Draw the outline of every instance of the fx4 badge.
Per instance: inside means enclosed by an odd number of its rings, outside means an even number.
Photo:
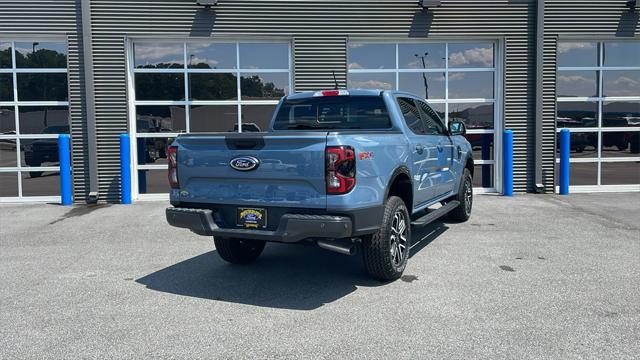
[[[372,152],[360,152],[358,155],[359,160],[365,160],[374,158],[374,153]]]
[[[240,171],[250,171],[255,169],[259,166],[260,162],[257,158],[250,156],[243,156],[237,157],[232,159],[228,164],[234,169]]]

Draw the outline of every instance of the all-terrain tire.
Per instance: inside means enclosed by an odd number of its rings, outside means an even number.
[[[366,270],[372,277],[382,281],[388,281],[400,278],[406,266],[409,256],[411,241],[411,221],[409,213],[406,206],[401,198],[396,196],[392,196],[386,201],[383,218],[380,229],[375,233],[362,239],[363,257]]]
[[[449,212],[448,217],[449,219],[454,221],[463,222],[468,220],[471,214],[473,202],[473,182],[471,174],[469,170],[465,168],[460,184],[458,194],[452,199],[460,202],[459,206]]]
[[[260,256],[264,249],[266,241],[219,237],[214,237],[215,248],[222,259],[233,264],[246,264],[255,261]]]

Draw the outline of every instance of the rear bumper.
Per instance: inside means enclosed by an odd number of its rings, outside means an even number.
[[[345,216],[319,215],[286,214],[281,217],[276,231],[235,228],[219,228],[213,219],[213,211],[208,209],[196,209],[171,207],[166,209],[166,218],[169,224],[176,227],[185,228],[201,235],[239,238],[291,243],[300,241],[309,238],[344,238],[352,236],[353,228],[351,219]]]

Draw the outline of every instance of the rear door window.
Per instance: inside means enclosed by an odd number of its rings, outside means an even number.
[[[418,106],[420,110],[426,132],[426,134],[433,135],[447,135],[447,131],[439,117],[432,109],[429,105],[424,102],[416,100],[415,101]]]
[[[422,135],[426,134],[426,130],[422,121],[420,113],[413,99],[401,97],[397,99],[398,103],[403,115],[404,120],[406,124],[415,134]]]

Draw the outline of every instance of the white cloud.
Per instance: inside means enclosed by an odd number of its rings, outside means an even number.
[[[374,80],[369,80],[365,81],[350,81],[349,88],[375,89],[391,90],[395,88],[392,84],[385,82]]]
[[[204,59],[197,57],[193,56],[195,57],[190,58],[189,63],[192,64],[196,64],[205,63],[209,65],[212,68],[216,67],[219,62],[215,60],[211,59]]]
[[[580,42],[560,42],[558,45],[558,51],[560,54],[570,52],[568,51],[579,49],[594,49],[596,44],[592,43]]]
[[[455,73],[450,73],[449,76],[449,80],[452,81],[463,80],[465,77],[465,73],[461,72],[457,72]]]
[[[148,45],[135,45],[135,57],[137,61],[155,62],[174,63],[183,63],[183,48],[178,44],[150,44]]]
[[[640,86],[640,82],[634,79],[627,77],[623,76],[619,76],[616,80],[612,82],[612,84],[617,85],[632,87],[638,87],[639,84]]]
[[[353,63],[349,63],[348,66],[349,69],[360,69],[364,68],[358,63],[354,62]]]
[[[449,65],[453,67],[472,64],[480,64],[481,66],[492,67],[493,65],[493,48],[472,48],[474,49],[469,49],[462,52],[456,52],[451,54],[449,58]]]
[[[561,75],[557,77],[558,82],[573,83],[580,82],[590,84],[595,84],[595,80],[593,79],[587,78],[581,75]]]

